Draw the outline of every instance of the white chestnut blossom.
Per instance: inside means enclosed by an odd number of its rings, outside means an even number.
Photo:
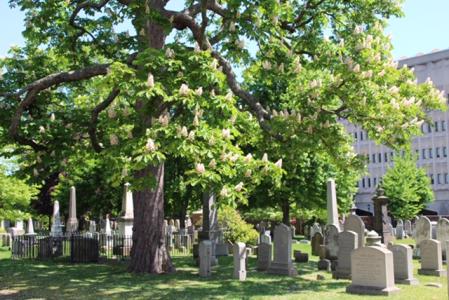
[[[189,91],[189,89],[188,85],[184,84],[181,84],[181,86],[179,90],[179,94],[182,96],[187,96]]]
[[[41,133],[45,133],[46,131],[45,127],[43,126],[39,126],[39,132]]]
[[[200,163],[198,163],[195,165],[195,169],[198,174],[202,174],[206,171],[205,170],[204,164]]]
[[[383,70],[379,72],[378,75],[379,77],[383,77],[386,73],[385,70]]]
[[[234,32],[236,31],[236,27],[235,22],[231,21],[233,22],[230,22],[229,26],[229,30],[230,32]]]
[[[55,121],[55,114],[53,113],[51,113],[50,117],[50,121],[53,122]]]
[[[180,131],[180,135],[184,137],[187,137],[188,135],[188,131],[186,127],[187,126],[183,126]]]
[[[229,190],[225,187],[223,187],[220,192],[220,196],[223,197],[227,197],[229,194]]]
[[[195,94],[198,96],[202,96],[203,92],[203,88],[201,87],[200,87],[195,90]]]
[[[244,183],[243,185],[243,182],[238,183],[235,187],[235,191],[240,192],[242,191]]]
[[[251,153],[247,154],[244,158],[244,162],[248,163],[249,162],[253,159],[253,157]]]
[[[230,129],[222,129],[222,137],[225,139],[229,139],[231,138],[231,134]]]
[[[163,126],[167,126],[169,123],[169,118],[168,114],[164,114],[160,116],[159,116],[158,120],[161,125]]]
[[[168,58],[173,58],[175,54],[174,50],[170,48],[167,48],[165,52],[165,56]]]
[[[225,97],[225,100],[229,102],[230,101],[232,101],[233,95],[232,91],[229,90]]]
[[[195,115],[193,122],[193,126],[197,127],[198,125],[199,127],[199,121],[198,116]]]
[[[195,131],[193,130],[189,132],[187,139],[191,141],[193,141],[195,138]]]
[[[269,70],[273,67],[272,66],[271,62],[267,61],[263,61],[262,64],[263,69],[268,70]]]
[[[262,162],[268,162],[268,157],[267,153],[264,153],[262,158]]]
[[[148,88],[153,88],[154,86],[154,76],[150,73],[148,73],[147,81],[146,84]]]
[[[214,169],[216,167],[216,163],[215,159],[213,159],[209,162],[208,166],[212,169]]]
[[[114,107],[110,107],[108,110],[108,116],[111,120],[112,119],[116,118],[117,114]]]
[[[34,167],[33,172],[34,177],[40,176],[39,175],[39,171],[35,168]]]
[[[244,175],[246,177],[251,177],[252,175],[252,171],[253,170],[250,169],[246,170],[246,171]]]
[[[361,65],[357,64],[353,67],[352,71],[356,73],[360,72],[360,66]]]
[[[116,136],[118,135],[112,134],[110,136],[110,143],[112,146],[117,145],[118,145],[119,141],[118,137]]]
[[[279,167],[277,168],[282,168],[282,159],[279,159],[275,164],[275,166]]]
[[[216,69],[218,66],[218,61],[215,59],[213,59],[211,63],[211,67],[214,69]]]
[[[154,152],[157,148],[157,147],[153,139],[149,138],[148,139],[145,147],[147,151],[152,152]]]

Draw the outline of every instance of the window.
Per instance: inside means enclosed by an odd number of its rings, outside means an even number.
[[[373,182],[373,183],[374,188],[377,184],[377,179],[378,178],[374,177]]]
[[[429,155],[429,159],[433,158],[433,149],[431,148],[428,149]]]
[[[434,122],[435,132],[436,132],[440,131],[437,129],[439,129],[438,125],[438,121],[436,121]]]
[[[367,210],[370,211],[371,211],[371,204],[367,204]]]
[[[443,147],[443,157],[447,157],[447,147]]]
[[[447,121],[443,120],[441,122],[441,131],[446,131],[446,122]]]
[[[422,149],[422,159],[426,159],[425,149]]]
[[[380,153],[378,153],[378,162],[381,163],[382,161],[382,154]]]
[[[436,147],[436,157],[439,158],[440,158],[440,148],[438,147]]]
[[[445,173],[444,176],[444,184],[448,184],[449,182],[449,177],[448,173]]]
[[[371,179],[372,178],[368,177],[368,188],[371,188]]]
[[[370,163],[370,157],[368,153],[366,156],[366,158],[368,163]]]
[[[384,162],[388,162],[388,154],[386,151],[384,154]]]
[[[357,142],[357,132],[354,132],[354,137]]]
[[[393,152],[390,152],[390,156],[391,158],[395,155],[394,154]]]
[[[427,123],[427,130],[428,128],[427,132],[429,133],[432,132],[431,126],[430,123]]]
[[[422,133],[425,133],[424,124],[423,125],[422,123],[421,128]]]
[[[372,154],[372,163],[376,163],[376,155],[374,154]]]
[[[419,149],[417,149],[415,150],[416,156],[419,160]]]
[[[434,175],[432,174],[430,174],[431,183],[433,186],[435,182],[434,181]]]
[[[363,141],[363,131],[361,131],[360,134],[360,140]]]
[[[362,185],[364,189],[366,187],[365,182],[365,178],[362,179]]]
[[[437,175],[437,184],[441,184],[441,175],[439,172]]]

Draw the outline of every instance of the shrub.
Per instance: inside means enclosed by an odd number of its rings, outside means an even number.
[[[226,229],[224,235],[225,239],[233,243],[238,242],[242,242],[247,244],[256,245],[258,238],[258,232],[254,229],[252,225],[245,222],[240,215],[238,211],[231,207],[226,206],[219,209],[218,216],[218,222],[221,227]]]

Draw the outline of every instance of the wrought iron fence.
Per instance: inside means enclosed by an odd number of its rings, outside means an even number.
[[[97,262],[110,259],[121,260],[126,259],[130,257],[133,240],[131,236],[126,236],[115,234],[108,235],[99,233],[75,233],[68,235],[61,236],[41,235],[28,235],[16,236],[12,238],[11,249],[13,259],[35,259],[39,260],[50,259],[66,259],[73,263],[82,263]],[[166,244],[171,256],[188,255],[192,253],[193,243],[193,235],[174,233],[166,237]]]

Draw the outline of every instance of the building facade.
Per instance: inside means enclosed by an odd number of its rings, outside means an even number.
[[[418,157],[418,166],[425,168],[431,181],[435,197],[435,201],[428,205],[427,209],[444,215],[449,215],[449,159],[448,155],[449,141],[449,131],[448,127],[449,117],[449,110],[445,111],[430,111],[428,115],[431,122],[423,124],[421,128],[423,135],[413,138],[412,147]],[[391,165],[394,154],[390,148],[377,144],[368,137],[366,131],[346,122],[347,131],[353,135],[355,141],[354,148],[358,154],[365,155],[368,159],[368,175],[361,179],[358,184],[358,192],[355,199],[355,204],[358,208],[372,213],[374,208],[371,200],[382,177]],[[399,67],[406,65],[414,70],[419,84],[430,78],[438,90],[449,91],[449,49],[400,60]]]

